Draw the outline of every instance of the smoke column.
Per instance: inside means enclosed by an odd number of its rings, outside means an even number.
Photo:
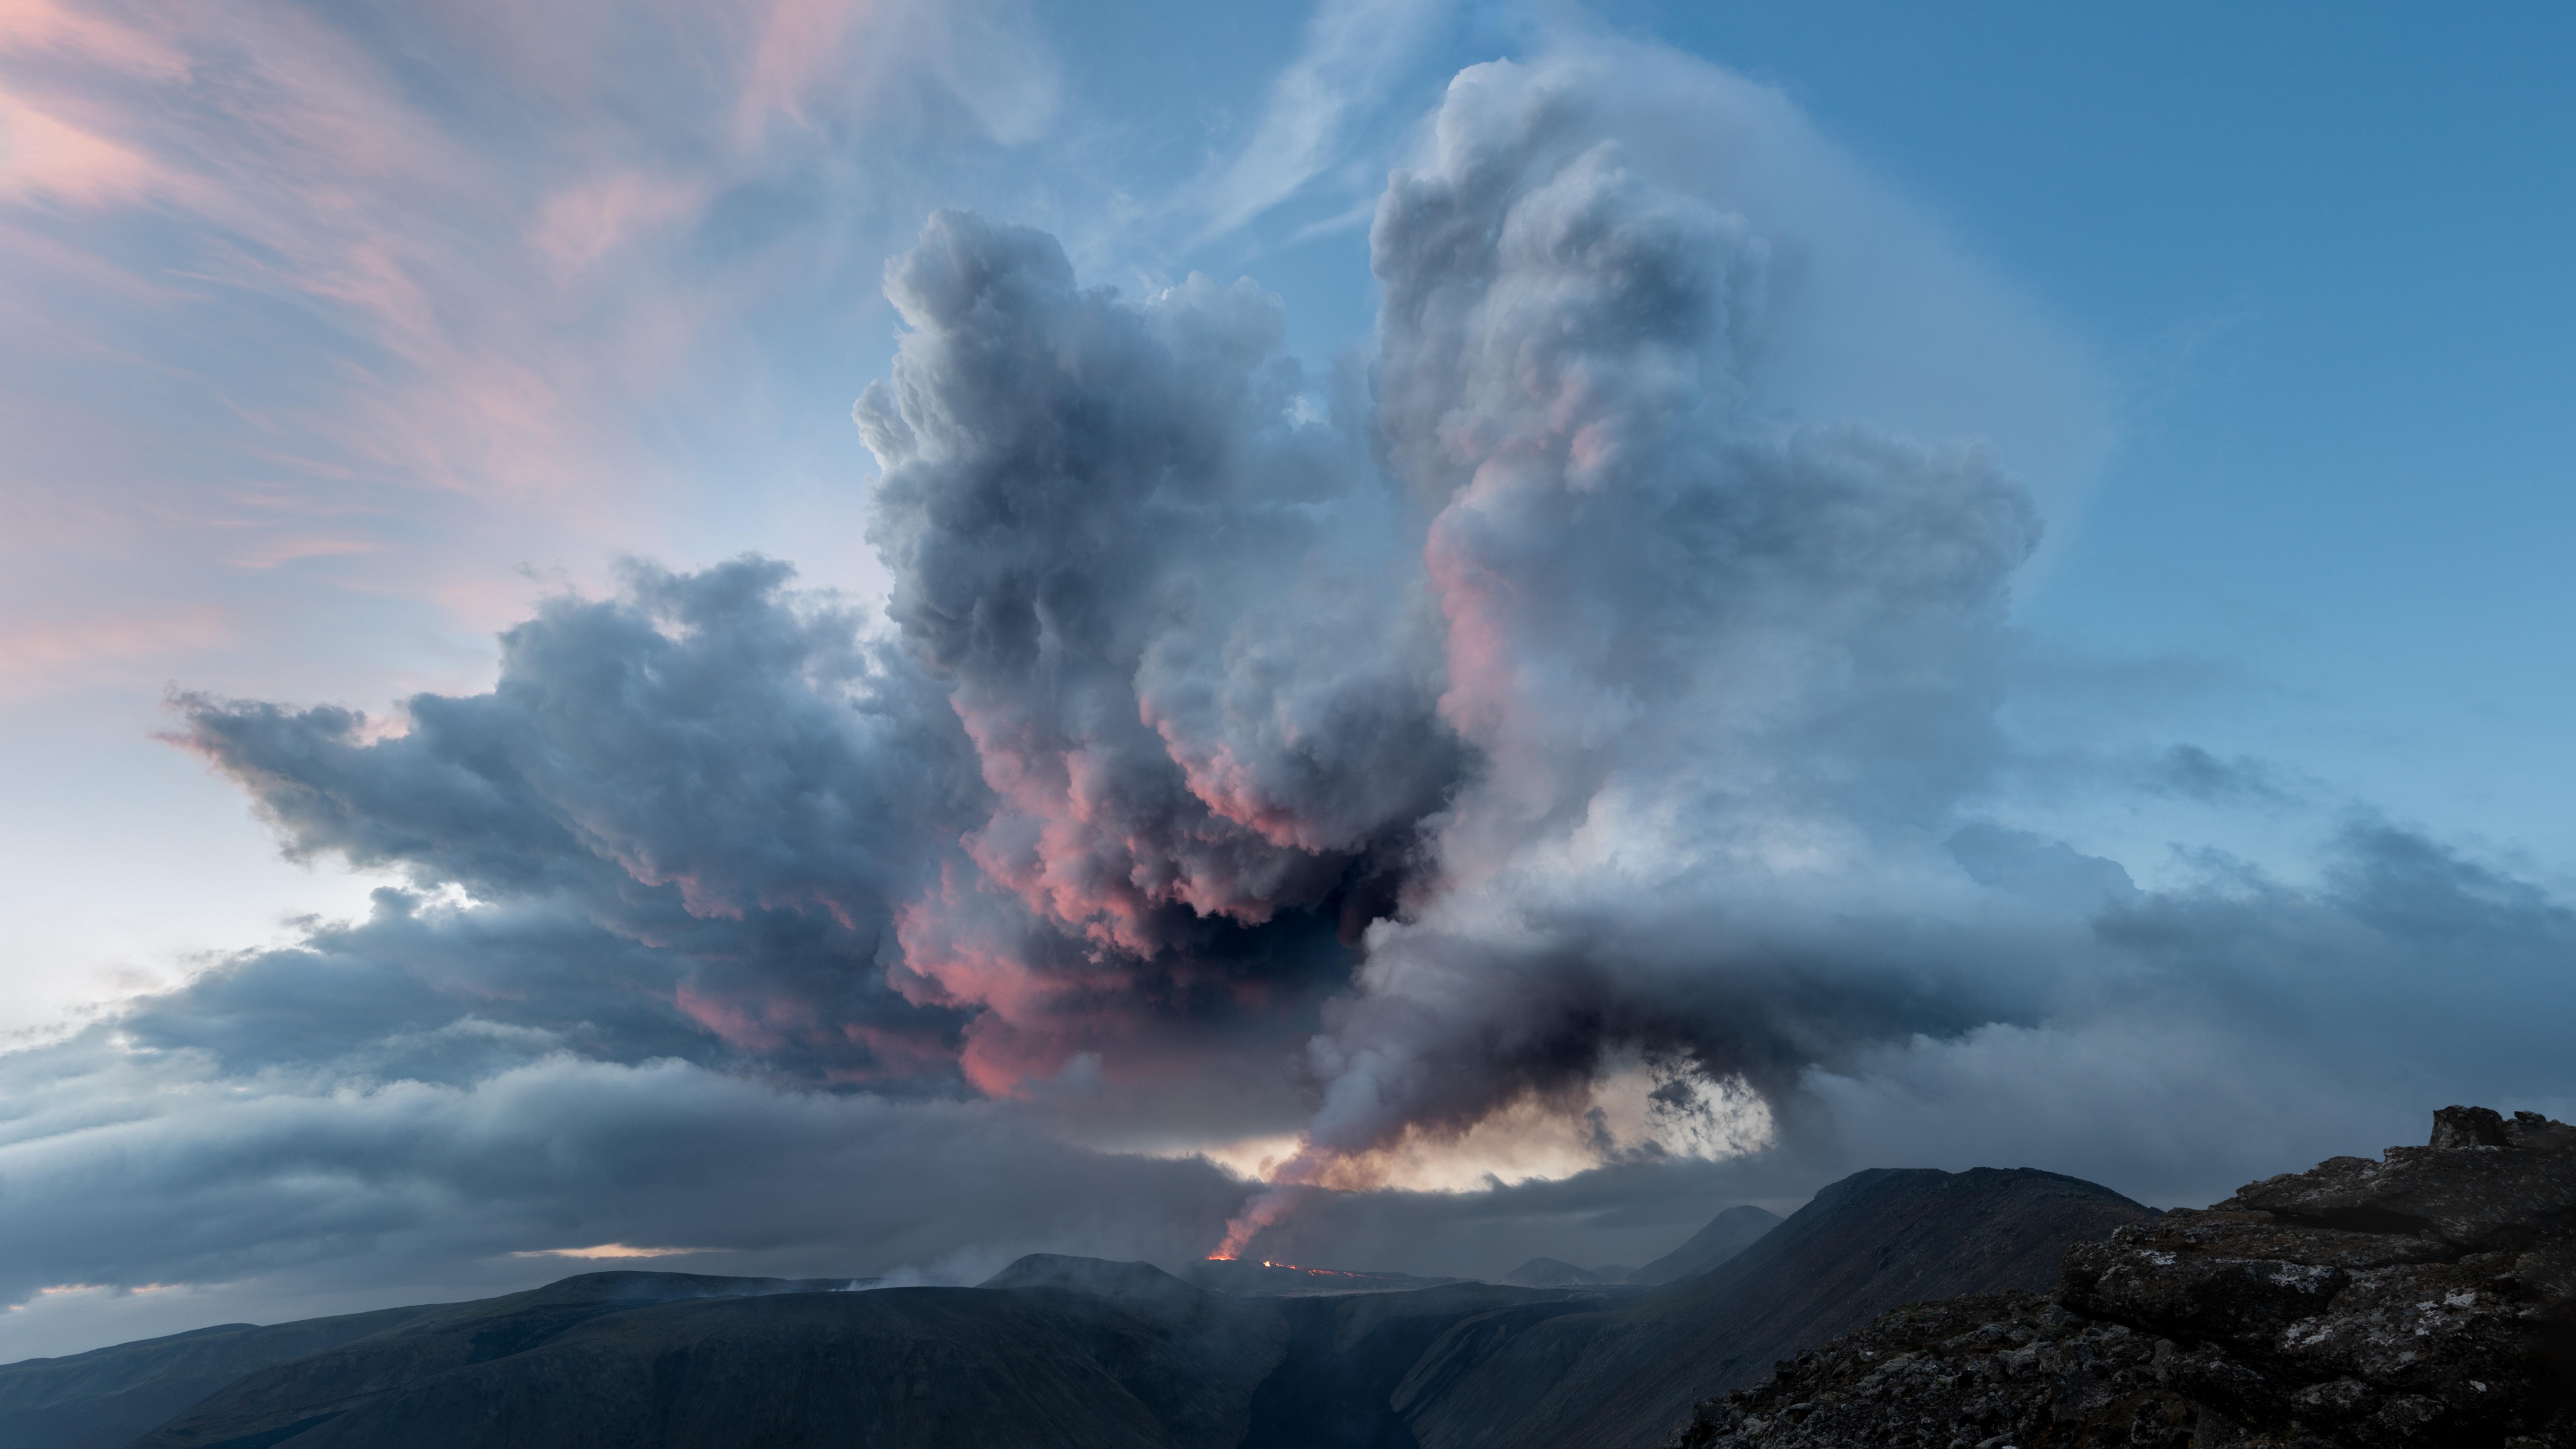
[[[1283,964],[1256,944],[1266,928],[1335,902],[1363,928],[1365,957],[1304,1056],[1319,1107],[1281,1182],[1367,1187],[1404,1139],[1456,1139],[1512,1109],[1586,1126],[1595,1153],[1741,1150],[1767,1131],[1766,1099],[1843,1045],[1992,1019],[1999,1004],[1918,930],[1883,933],[1867,917],[1921,916],[1967,882],[1935,845],[1944,813],[1990,757],[2007,579],[2037,543],[2035,508],[1977,446],[1928,447],[1853,423],[1792,422],[1754,404],[1768,332],[1797,306],[1798,241],[1664,174],[1622,139],[1679,125],[1709,135],[1721,176],[1736,114],[1683,86],[1640,97],[1602,57],[1465,71],[1440,109],[1428,164],[1392,177],[1370,236],[1385,303],[1371,395],[1331,395],[1279,356],[1276,306],[1252,288],[1196,278],[1138,303],[1082,288],[1044,235],[944,213],[888,277],[908,332],[891,380],[867,391],[856,417],[884,469],[874,538],[897,576],[892,613],[914,658],[946,685],[994,805],[936,889],[900,907],[900,982],[916,1000],[973,1008],[966,1069],[990,1093],[1057,1070],[1071,1049],[1200,991],[1252,999]],[[1227,1236],[1226,1252],[1290,1199],[1271,1193]],[[1646,1099],[1619,1132],[1607,1121],[1623,1083]]]

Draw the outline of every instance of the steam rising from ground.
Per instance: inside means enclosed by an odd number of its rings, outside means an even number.
[[[1778,98],[1672,59],[1612,51],[1472,68],[1454,81],[1417,164],[1389,181],[1370,238],[1385,300],[1374,361],[1317,377],[1283,354],[1275,299],[1199,276],[1137,299],[1085,288],[1047,235],[942,212],[886,279],[909,332],[855,417],[881,467],[870,536],[895,579],[886,623],[753,558],[682,576],[638,565],[620,599],[554,599],[508,635],[490,694],[412,699],[398,717],[188,698],[186,743],[246,787],[292,851],[400,873],[369,921],[313,924],[298,948],[244,954],[69,1041],[0,1058],[19,1079],[0,1152],[28,1240],[6,1294],[54,1283],[216,1281],[291,1252],[321,1258],[419,1232],[445,1202],[494,1202],[490,1234],[439,1252],[714,1243],[733,1230],[721,1204],[653,1193],[641,1126],[691,1101],[690,1150],[748,1176],[762,1151],[871,1208],[840,1229],[764,1208],[735,1267],[869,1272],[1043,1247],[1173,1258],[1276,1234],[1299,1257],[1439,1241],[1423,1190],[1613,1220],[1602,1184],[1724,1168],[1794,1196],[1843,1151],[1920,1161],[1930,1123],[2050,1122],[2051,1166],[2086,1171],[2105,1128],[2159,1171],[2235,1173],[2228,1151],[2153,1124],[2229,1116],[2259,1090],[2338,1123],[2379,1118],[2337,1100],[2342,1042],[2368,1041],[2382,1093],[2463,1080],[2564,1085],[2533,999],[2564,1002],[2576,925],[2552,896],[2381,822],[2359,819],[2308,887],[2212,856],[2195,887],[2142,894],[2120,866],[1977,818],[1999,760],[2010,581],[2040,542],[2039,512],[1993,451],[1784,412],[1768,369],[1854,317],[1817,217],[1783,200]],[[217,1201],[225,1210],[175,1248],[114,1248],[76,1206],[111,1181],[121,1204]],[[2430,983],[2499,1026],[2473,1040],[2426,1026]],[[560,1139],[550,1155],[490,1123],[539,1102]],[[1259,1142],[1257,1189],[1184,1149]],[[178,1242],[120,1217],[116,1243]]]

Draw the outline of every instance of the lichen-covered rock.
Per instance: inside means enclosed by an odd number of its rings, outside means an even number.
[[[2055,1305],[1972,1299],[1905,1310],[1788,1364],[1760,1388],[1704,1404],[1679,1442],[1693,1449],[1924,1444],[1948,1449],[2129,1444],[2294,1449],[2576,1449],[2576,1128],[2535,1115],[2454,1106],[2437,1113],[2431,1146],[2390,1148],[2380,1162],[2345,1157],[2249,1186],[2208,1211],[2178,1210],[2068,1251]],[[1986,1320],[1975,1334],[1942,1333],[1932,1348],[1895,1346],[1957,1325],[1962,1314]]]

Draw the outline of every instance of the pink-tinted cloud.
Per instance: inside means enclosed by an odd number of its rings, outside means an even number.
[[[225,614],[213,606],[199,605],[165,615],[124,615],[61,620],[17,619],[0,628],[0,697],[31,695],[71,685],[113,679],[140,661],[157,659],[176,652],[209,649],[226,642],[228,631]]]
[[[499,625],[527,596],[517,566],[686,546],[693,488],[712,465],[731,482],[758,459],[757,444],[719,462],[692,452],[687,431],[738,431],[775,405],[779,365],[805,366],[808,323],[856,307],[793,306],[787,336],[755,336],[745,319],[817,285],[865,296],[881,238],[825,209],[783,231],[764,217],[749,244],[724,211],[745,184],[866,213],[835,156],[917,121],[973,10],[901,0],[723,0],[710,4],[520,6],[456,0],[403,9],[377,28],[278,0],[135,8],[104,0],[8,0],[0,9],[0,310],[22,347],[6,390],[35,414],[8,480],[20,494],[123,493],[114,530],[154,588],[175,598],[240,588],[242,571],[305,570],[239,612],[254,641],[267,610],[307,613],[311,587],[430,603],[468,633]],[[82,587],[69,558],[98,540],[23,532],[0,544],[9,571],[43,591]],[[936,154],[936,138],[880,171],[891,188]],[[800,432],[832,430],[836,405],[818,398]],[[329,532],[277,524],[291,515],[339,517]],[[206,530],[258,540],[201,548]]]
[[[152,33],[147,26],[132,24],[106,7],[55,0],[0,0],[0,51],[36,52],[108,66],[135,74],[166,80],[183,75],[189,66],[184,53]]]
[[[50,114],[22,98],[0,90],[0,200],[31,201],[55,200],[89,206],[141,199],[162,186],[164,179],[152,161],[135,151]]]
[[[846,63],[846,49],[876,7],[839,0],[772,0],[764,6],[745,7],[756,37],[733,110],[732,132],[737,145],[756,147],[762,129],[778,116],[798,124],[809,124],[808,101],[814,91]]]
[[[561,276],[570,276],[589,268],[630,241],[686,223],[704,207],[708,192],[706,181],[664,177],[622,168],[560,189],[542,202],[529,240]]]

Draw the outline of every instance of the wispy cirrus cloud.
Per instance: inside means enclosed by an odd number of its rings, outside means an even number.
[[[21,98],[0,91],[0,197],[23,201],[57,201],[87,206],[142,199],[164,185],[164,177],[145,156],[40,109]]]
[[[303,606],[307,588],[445,600],[468,628],[493,624],[491,582],[528,557],[588,563],[621,547],[655,547],[701,462],[674,432],[725,427],[723,408],[766,390],[807,337],[761,333],[763,309],[871,274],[884,248],[875,217],[945,145],[988,146],[1030,137],[1052,107],[1044,55],[1021,41],[1017,68],[969,65],[992,28],[976,7],[810,0],[683,6],[508,7],[467,0],[362,16],[249,0],[178,9],[16,0],[0,18],[0,302],[28,323],[11,372],[14,494],[113,498],[110,536],[37,507],[9,542],[12,577],[61,601],[113,550],[121,577],[147,577],[171,595],[235,590],[244,614]],[[227,574],[304,563],[292,585],[264,591]],[[154,397],[156,440],[126,438],[137,392]],[[882,139],[884,164],[853,172],[841,157]],[[343,529],[318,536],[297,520],[327,511]]]
[[[827,543],[802,551],[809,573],[867,586],[876,570],[855,542],[865,458],[845,419],[887,325],[873,285],[882,261],[956,178],[1007,174],[1056,106],[1045,42],[1010,0],[504,4],[473,0],[368,8],[235,0],[172,7],[110,0],[6,0],[0,9],[0,518],[0,708],[17,747],[0,770],[0,796],[31,832],[17,856],[0,1024],[39,1027],[104,983],[181,973],[174,949],[267,939],[277,915],[362,901],[365,884],[248,866],[264,847],[237,807],[158,757],[159,700],[170,685],[379,701],[425,687],[470,688],[493,670],[491,634],[548,585],[596,580],[626,551],[709,563],[784,528]],[[137,903],[131,877],[145,854],[178,886]]]
[[[1425,51],[1456,16],[1453,0],[1325,0],[1309,18],[1303,48],[1272,81],[1259,121],[1238,151],[1190,200],[1203,214],[1202,239],[1234,231],[1300,193],[1319,177],[1353,162],[1370,132],[1365,125],[1392,107],[1398,83],[1413,76]],[[1366,206],[1385,168],[1370,176],[1364,167],[1348,189]],[[1375,133],[1376,145],[1387,143],[1382,131]]]

